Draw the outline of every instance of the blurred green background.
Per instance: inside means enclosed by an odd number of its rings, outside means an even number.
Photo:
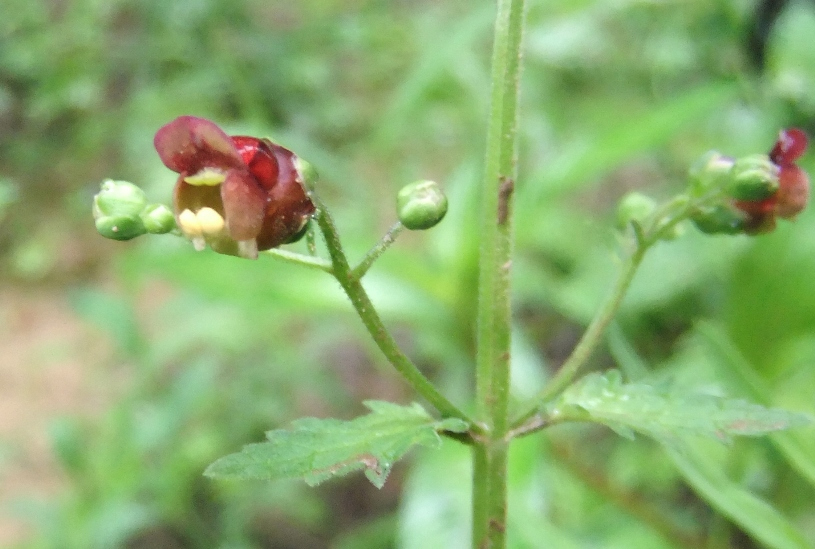
[[[478,196],[488,98],[493,2],[454,0],[0,0],[0,545],[29,548],[468,548],[468,450],[450,441],[440,451],[414,452],[379,492],[358,475],[310,489],[300,482],[265,484],[216,483],[200,476],[207,463],[302,415],[354,417],[368,397],[408,403],[413,397],[380,357],[332,279],[265,258],[255,262],[193,251],[182,239],[155,236],[126,243],[105,242],[93,229],[89,203],[102,178],[127,179],[144,187],[153,201],[168,202],[174,178],[151,149],[155,129],[182,113],[212,118],[230,133],[269,136],[312,162],[321,174],[320,194],[332,206],[351,259],[360,257],[394,221],[394,193],[411,180],[430,177],[444,184],[451,202],[448,218],[431,232],[405,235],[366,277],[366,285],[404,348],[459,403],[467,407],[472,384]],[[683,189],[687,165],[710,148],[734,155],[767,151],[781,126],[815,130],[815,4],[789,2],[767,37],[764,68],[758,71],[748,38],[755,27],[756,2],[732,0],[529,0],[523,83],[515,272],[515,383],[518,396],[530,395],[565,357],[613,279],[617,245],[612,223],[615,200],[635,188],[663,199]],[[800,429],[789,435],[699,450],[723,480],[711,507],[656,444],[641,438],[631,443],[600,427],[564,426],[518,443],[511,460],[510,542],[512,548],[702,548],[802,547],[783,536],[773,545],[771,513],[751,514],[758,536],[714,510],[742,509],[728,488],[741,487],[775,506],[811,547],[815,539],[815,429]],[[693,232],[653,250],[638,276],[605,348],[595,359],[597,369],[620,364],[633,376],[641,365],[682,384],[815,414],[815,212],[762,237],[705,237]],[[813,171],[812,153],[800,163]]]

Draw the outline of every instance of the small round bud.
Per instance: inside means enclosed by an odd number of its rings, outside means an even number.
[[[409,230],[425,230],[433,227],[443,219],[447,211],[448,201],[442,190],[436,182],[427,180],[412,183],[402,188],[397,194],[397,211],[400,222]]]
[[[111,239],[123,241],[133,239],[146,233],[147,231],[141,219],[137,216],[101,216],[96,218],[95,222],[96,228],[100,235]]]
[[[620,229],[626,228],[630,223],[634,222],[642,224],[654,213],[657,207],[656,201],[650,197],[639,192],[634,191],[627,194],[620,200],[617,210],[617,224]]]
[[[744,214],[730,207],[722,205],[719,205],[701,210],[692,215],[691,219],[697,228],[702,232],[706,234],[738,234],[744,232],[746,218]]]
[[[100,192],[95,195],[93,203],[95,217],[104,216],[138,216],[147,204],[146,194],[134,184],[124,181],[107,180],[102,183]]]
[[[141,212],[140,217],[144,225],[147,232],[153,234],[164,234],[169,232],[176,228],[175,218],[171,210],[166,206],[162,204],[150,204]]]
[[[300,176],[301,180],[308,191],[314,191],[316,183],[319,178],[319,176],[316,170],[310,163],[299,157],[294,157],[294,163],[295,167]]]
[[[700,196],[711,190],[723,187],[727,182],[730,171],[734,164],[734,160],[721,154],[716,151],[709,151],[694,162],[689,171],[690,185],[690,190],[693,195]]]
[[[731,171],[731,178],[728,188],[728,192],[734,199],[753,201],[766,199],[773,195],[779,188],[779,167],[770,160],[769,155],[757,154],[741,158],[736,161]]]

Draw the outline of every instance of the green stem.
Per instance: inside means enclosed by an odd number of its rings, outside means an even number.
[[[524,429],[520,427],[536,414],[542,404],[552,399],[562,392],[576,377],[580,371],[585,365],[600,342],[604,332],[613,319],[620,305],[649,246],[640,244],[634,250],[628,257],[620,273],[612,290],[604,303],[598,311],[572,353],[556,374],[546,385],[539,395],[533,399],[533,404],[526,410],[513,422],[513,426],[528,434],[538,429]]]
[[[480,549],[501,549],[506,546],[507,458],[508,407],[510,379],[510,336],[511,318],[510,285],[512,242],[512,215],[517,159],[517,111],[519,91],[524,13],[524,0],[498,0],[492,59],[491,98],[481,210],[476,381],[478,419],[486,423],[488,430],[487,436],[477,441],[474,451],[473,506],[473,547]]]
[[[414,363],[401,351],[392,336],[383,323],[361,283],[353,274],[343,250],[334,222],[321,201],[315,196],[311,196],[318,208],[316,219],[325,239],[333,267],[333,274],[343,288],[370,335],[388,360],[409,384],[424,398],[439,411],[443,417],[454,417],[463,419],[472,425],[475,432],[479,431],[471,419],[439,392],[431,382],[425,377]]]
[[[301,254],[280,249],[271,249],[264,252],[267,255],[286,262],[324,271],[328,273],[333,273],[332,263],[322,258],[307,256]]]
[[[359,264],[352,271],[353,278],[361,279],[367,272],[373,264],[395,241],[404,228],[401,222],[396,222],[390,229],[370,251],[366,255]]]

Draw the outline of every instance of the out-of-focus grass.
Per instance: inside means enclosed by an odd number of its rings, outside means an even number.
[[[156,128],[181,113],[210,117],[231,132],[271,136],[315,164],[322,176],[319,190],[333,207],[351,257],[359,257],[394,219],[394,192],[413,178],[436,178],[452,199],[447,220],[429,233],[406,235],[372,270],[365,283],[408,352],[464,406],[472,383],[472,335],[478,239],[475,218],[487,102],[492,2],[182,1],[5,1],[0,19],[0,246],[4,284],[59,284],[79,315],[106,330],[133,383],[107,413],[91,419],[64,418],[53,426],[54,449],[71,481],[65,496],[30,509],[38,532],[30,547],[466,547],[467,451],[452,444],[437,454],[421,453],[378,494],[352,480],[313,491],[297,484],[218,484],[199,476],[209,461],[302,414],[353,416],[362,397],[412,399],[362,334],[335,282],[264,258],[254,263],[203,253],[167,236],[114,245],[93,234],[88,203],[102,177],[129,179],[145,187],[152,200],[168,201],[173,175],[161,165],[150,144]],[[771,36],[765,73],[751,70],[744,46],[751,23],[750,5],[726,0],[670,2],[530,1],[523,81],[522,150],[517,206],[515,370],[519,391],[529,392],[564,356],[610,284],[616,246],[609,215],[617,198],[634,187],[662,197],[682,189],[686,167],[709,147],[733,155],[767,150],[780,126],[812,126],[814,66],[807,43],[815,27],[815,14],[805,5],[789,8]],[[706,238],[694,233],[658,247],[645,262],[621,313],[618,337],[656,374],[705,384],[705,388],[812,412],[811,386],[813,214],[808,212],[763,238]],[[676,538],[727,548],[744,534],[693,494],[659,449],[643,441],[623,442],[598,429],[564,427],[518,446],[511,468],[511,547],[681,547]],[[815,543],[812,487],[797,476],[814,464],[806,451],[794,458],[780,446],[748,440],[714,456],[733,481],[773,504]],[[757,394],[734,381],[733,364],[707,346],[693,324],[709,318],[761,381]],[[612,365],[611,355],[601,354],[597,366]],[[112,290],[91,289],[103,280]]]

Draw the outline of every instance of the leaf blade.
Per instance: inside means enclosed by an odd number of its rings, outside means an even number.
[[[382,487],[394,463],[401,458],[414,446],[436,447],[441,443],[439,431],[460,432],[468,427],[459,420],[435,420],[419,405],[402,406],[382,401],[369,401],[364,404],[372,412],[349,421],[330,419],[304,418],[292,422],[291,427],[267,432],[267,441],[247,445],[240,452],[224,456],[210,465],[204,474],[209,477],[223,479],[248,479],[271,480],[286,478],[302,478],[308,485],[315,485],[336,476],[340,476],[363,469],[367,478],[378,488]]]
[[[778,409],[768,408],[741,400],[727,399],[716,396],[683,392],[665,385],[657,386],[645,383],[623,383],[619,371],[613,370],[602,374],[592,372],[564,391],[545,411],[550,420],[565,421],[571,420],[596,422],[606,425],[627,438],[633,430],[670,445],[686,435],[701,435],[713,437],[726,442],[733,436],[760,436],[769,432],[809,423],[808,416]]]

